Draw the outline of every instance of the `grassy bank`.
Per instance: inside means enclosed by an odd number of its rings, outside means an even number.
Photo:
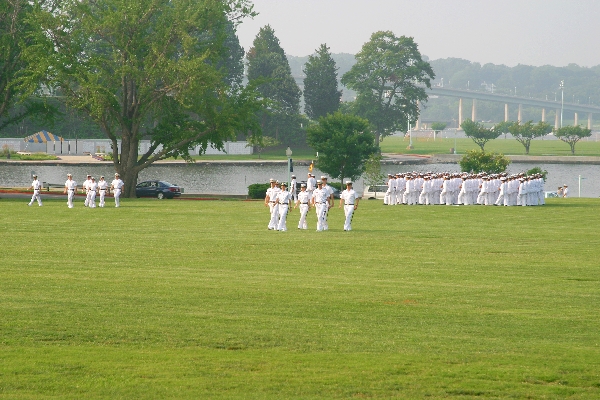
[[[408,150],[409,139],[396,136],[385,138],[381,145],[382,152],[387,153],[416,154],[448,154],[451,148],[455,148],[455,142],[454,138],[436,139],[435,143],[432,138],[413,138],[413,143],[414,149]],[[536,140],[532,142],[529,155],[536,156],[552,155],[553,156],[570,156],[571,154],[569,145],[559,140]],[[525,155],[525,148],[517,141],[513,139],[497,139],[488,142],[485,146],[486,151],[502,153],[508,155]],[[591,141],[583,141],[576,144],[575,151],[575,156],[600,156],[600,143]],[[463,154],[469,150],[477,150],[481,149],[470,139],[456,139],[456,149],[459,154]]]
[[[290,216],[287,233],[267,231],[268,211],[261,202],[122,200],[122,208],[86,209],[80,199],[72,210],[61,200],[45,200],[44,207],[26,207],[27,200],[0,200],[0,398],[383,398],[396,397],[598,398],[600,394],[600,322],[597,317],[600,300],[600,240],[596,232],[600,219],[600,201],[592,199],[553,199],[544,207],[383,207],[379,201],[361,201],[350,233],[342,231],[342,210],[331,210],[329,232],[315,232],[314,212],[310,212],[310,231],[296,231],[297,210]]]

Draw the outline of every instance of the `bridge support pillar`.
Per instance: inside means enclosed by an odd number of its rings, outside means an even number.
[[[518,107],[518,115],[517,120],[520,124],[522,121],[522,104],[519,104]]]
[[[560,108],[555,111],[555,129],[559,129],[560,128],[559,123]]]
[[[588,113],[588,125],[587,127],[588,129],[592,129],[592,113]]]
[[[475,122],[476,120],[476,99],[473,99],[472,106],[472,115],[471,120]]]
[[[504,108],[504,120],[506,123],[509,119],[509,114],[508,103],[505,103]]]
[[[578,124],[578,114],[576,111],[574,114],[574,126],[577,126]]]
[[[542,114],[541,121],[544,122],[546,121],[546,109],[544,108],[542,108]]]
[[[463,99],[461,98],[459,98],[459,108],[458,113],[459,111],[458,120],[458,129],[460,129],[460,127],[463,121]]]

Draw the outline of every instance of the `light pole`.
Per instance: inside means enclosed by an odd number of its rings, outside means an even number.
[[[288,173],[288,185],[290,184],[290,180],[291,164],[292,149],[288,146],[285,153],[288,159],[288,169],[287,167]]]
[[[413,149],[412,134],[410,123],[410,114],[408,117],[407,129],[409,134],[409,144],[408,149]]]
[[[560,84],[561,94],[561,107],[560,124],[560,128],[564,127],[563,126],[563,119],[564,101],[564,80],[561,80]]]

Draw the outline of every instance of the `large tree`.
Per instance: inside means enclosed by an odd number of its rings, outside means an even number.
[[[0,4],[0,130],[10,125],[16,124],[29,117],[36,116],[47,120],[53,118],[57,110],[42,100],[24,94],[38,88],[38,82],[31,82],[28,89],[22,80],[22,74],[27,68],[27,61],[23,55],[24,49],[35,44],[33,33],[38,30],[37,26],[28,20],[29,15],[34,7],[28,0],[2,0]]]
[[[462,122],[461,127],[464,131],[466,136],[470,138],[480,147],[482,152],[485,152],[484,147],[487,142],[494,139],[498,138],[502,133],[502,132],[491,129],[486,128],[480,123],[468,119]]]
[[[304,86],[305,114],[311,119],[316,120],[322,117],[335,112],[339,109],[342,92],[338,90],[337,69],[336,65],[326,44],[322,44],[314,55],[310,55],[303,69],[305,75]]]
[[[41,27],[36,45],[29,48],[29,60],[37,60],[30,70],[29,79],[45,78],[49,86],[56,88],[68,105],[89,115],[111,140],[114,165],[125,181],[124,196],[134,196],[138,173],[156,161],[171,157],[189,158],[189,150],[197,146],[206,149],[209,143],[221,149],[224,141],[251,127],[254,113],[258,108],[252,89],[230,85],[231,69],[226,67],[230,54],[227,39],[231,31],[231,23],[253,12],[245,0],[199,0],[191,2],[186,0],[101,0],[90,2],[71,0],[45,4],[37,3],[33,21]],[[141,138],[148,138],[151,144],[146,152],[138,154]],[[254,126],[251,132],[258,133],[259,129]]]
[[[576,154],[575,153],[575,146],[577,142],[586,137],[591,137],[591,130],[587,128],[584,128],[579,125],[575,126],[565,126],[561,128],[554,130],[554,135],[562,141],[570,145],[572,155]]]
[[[369,121],[357,116],[337,112],[320,118],[317,124],[311,125],[307,131],[307,140],[309,144],[319,155],[316,167],[334,177],[342,180],[347,177],[353,180],[358,179],[365,170],[365,162],[377,149],[375,144],[374,137],[369,128]]]
[[[248,64],[247,76],[250,83],[256,84],[260,93],[264,99],[268,101],[268,106],[257,113],[263,134],[272,137],[286,145],[295,144],[304,142],[301,126],[303,121],[299,114],[301,92],[299,88],[291,74],[291,70],[286,56],[273,29],[268,25],[260,29],[253,42],[253,46],[246,55]]]
[[[508,126],[508,130],[515,139],[525,147],[526,154],[529,154],[530,146],[533,139],[545,136],[553,130],[552,126],[545,122],[541,121],[534,125],[532,121],[528,121],[524,123],[516,122]],[[497,128],[501,131],[503,129]]]
[[[431,87],[430,81],[434,78],[435,74],[428,62],[424,61],[413,38],[403,36],[397,37],[390,31],[380,31],[372,34],[370,41],[364,44],[361,50],[356,56],[356,64],[342,78],[342,83],[349,88],[357,92],[355,111],[362,117],[368,119],[373,126],[377,144],[386,136],[398,131],[407,131],[407,120],[416,121],[419,115],[419,109],[418,102],[425,102],[428,97],[424,87]]]

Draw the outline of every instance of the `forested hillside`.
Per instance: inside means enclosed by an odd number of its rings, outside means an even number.
[[[565,81],[564,98],[565,103],[600,104],[600,65],[588,68],[572,64],[565,67],[544,66],[538,67],[523,65],[509,67],[505,65],[482,64],[458,58],[428,60],[435,72],[436,78],[432,84],[448,87],[480,91],[491,91],[511,95],[520,96],[560,101],[560,81]],[[431,98],[422,111],[422,119],[446,121],[451,125],[457,114],[458,100],[450,98]],[[504,105],[499,103],[479,102],[477,111],[478,119],[486,121],[498,121],[504,119]],[[354,56],[349,54],[331,54],[339,69],[338,79],[354,65]],[[308,57],[288,56],[293,74],[301,88],[303,79],[302,68]],[[540,120],[540,110],[524,108],[522,117],[526,120]],[[342,101],[353,101],[354,93],[342,86],[343,92]],[[547,121],[554,117],[554,110],[548,110]],[[516,108],[510,111],[510,119],[516,119]],[[565,114],[567,122],[572,116]]]

